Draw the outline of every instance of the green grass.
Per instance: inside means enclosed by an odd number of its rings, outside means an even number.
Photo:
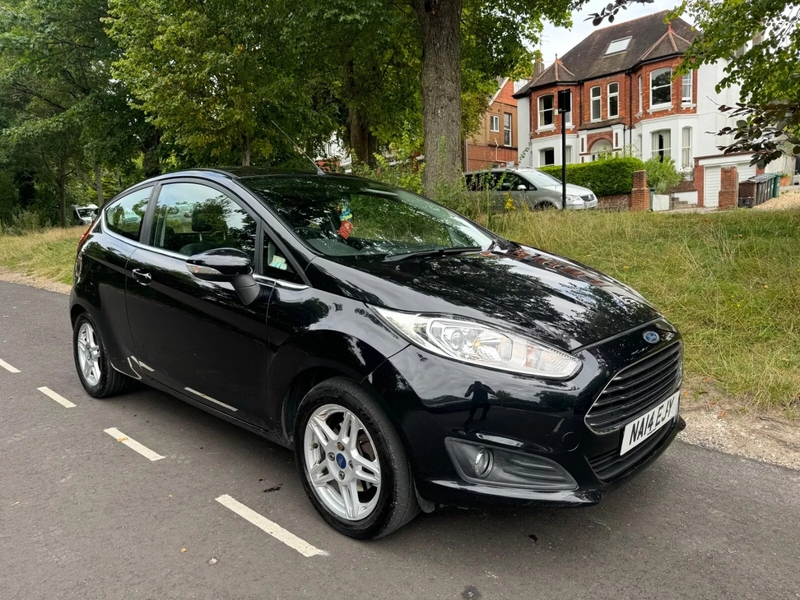
[[[0,235],[0,266],[16,272],[66,284],[72,284],[72,275],[78,243],[86,228],[86,226],[63,229],[49,229],[42,232],[19,236]]]
[[[685,339],[685,362],[688,381],[712,384],[735,398],[740,408],[778,409],[795,418],[800,412],[800,211],[735,211],[695,214],[526,212],[493,218],[492,228],[509,238],[578,260],[617,278],[641,292],[680,329]]]
[[[727,394],[737,408],[776,409],[791,417],[800,417],[800,211],[758,211],[739,210],[704,214],[678,214],[579,212],[521,212],[492,218],[492,228],[509,238],[581,261],[615,277],[639,290],[678,327],[684,335],[687,380],[698,386],[712,385]],[[55,230],[20,237],[0,236],[0,265],[19,272],[69,284],[77,243],[83,228]]]

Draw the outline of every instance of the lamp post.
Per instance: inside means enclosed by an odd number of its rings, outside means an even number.
[[[565,114],[571,111],[571,94],[570,90],[560,90],[558,93],[558,114],[561,115],[561,151],[562,173],[562,210],[566,210],[566,199],[567,195],[566,190],[567,186],[566,175],[566,127]]]

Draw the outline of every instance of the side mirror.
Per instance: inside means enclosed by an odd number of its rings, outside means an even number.
[[[527,186],[523,184],[519,184],[516,189],[519,191],[527,191]]]
[[[245,253],[235,248],[219,248],[206,251],[189,257],[186,262],[187,270],[197,278],[206,281],[231,283],[243,304],[248,305],[255,301],[260,292],[260,288],[253,276],[252,259]]]
[[[231,281],[238,276],[252,274],[252,262],[249,256],[240,250],[229,248],[219,248],[210,250],[191,256],[186,262],[188,271],[202,280],[220,282]]]

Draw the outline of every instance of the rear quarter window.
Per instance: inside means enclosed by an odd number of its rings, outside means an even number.
[[[152,190],[151,186],[130,193],[114,202],[105,209],[105,223],[109,230],[119,235],[134,241],[139,241],[143,221]]]

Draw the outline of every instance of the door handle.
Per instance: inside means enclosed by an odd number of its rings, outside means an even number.
[[[152,280],[152,275],[143,271],[139,269],[133,269],[132,274],[133,278],[141,285],[149,285]]]

